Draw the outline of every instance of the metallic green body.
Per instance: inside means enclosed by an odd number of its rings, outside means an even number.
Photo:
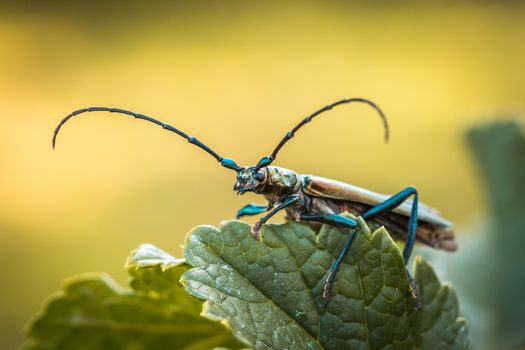
[[[250,175],[250,168],[243,168],[240,182],[236,184],[235,189],[242,193],[250,191],[264,195],[268,203],[265,207],[266,211],[281,205],[291,196],[298,196],[297,202],[285,208],[287,218],[296,221],[301,221],[301,215],[337,214],[348,212],[356,216],[360,216],[369,209],[386,201],[390,196],[378,193],[353,185],[334,180],[311,175],[302,175],[288,169],[274,166],[269,166],[258,170],[263,176],[260,182]],[[457,249],[451,222],[442,217],[437,210],[419,202],[418,223],[416,234],[417,241],[435,248],[449,251],[453,251]],[[397,239],[405,239],[412,207],[412,201],[407,200],[396,208],[370,221],[378,225],[384,225],[391,234]],[[315,222],[309,225],[316,226]]]

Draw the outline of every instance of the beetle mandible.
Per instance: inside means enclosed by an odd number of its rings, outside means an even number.
[[[123,114],[154,123],[169,131],[176,133],[212,156],[224,167],[233,170],[238,174],[234,189],[239,195],[249,191],[263,195],[267,201],[266,205],[248,204],[237,212],[236,218],[269,212],[251,227],[254,238],[258,239],[261,226],[279,211],[285,210],[287,219],[313,224],[325,223],[339,227],[348,228],[350,232],[346,243],[338,258],[334,261],[327,275],[323,290],[324,306],[328,304],[330,297],[330,291],[337,272],[345,258],[355,236],[357,224],[354,220],[342,214],[346,212],[362,217],[365,221],[385,226],[395,238],[406,238],[406,243],[402,253],[405,265],[408,263],[416,240],[434,248],[453,251],[457,248],[451,223],[442,217],[438,211],[419,202],[417,190],[412,185],[392,196],[376,193],[363,188],[333,180],[310,175],[303,175],[287,169],[271,165],[282,147],[295,136],[296,132],[315,117],[337,106],[356,102],[367,104],[377,112],[383,121],[386,142],[388,141],[389,131],[387,120],[382,110],[373,101],[363,98],[351,98],[339,100],[322,108],[305,118],[283,137],[271,154],[260,159],[256,165],[247,167],[238,165],[231,159],[222,157],[199,140],[170,125],[145,115],[117,108],[99,107],[91,107],[77,110],[63,118],[54,131],[52,143],[54,149],[57,136],[62,126],[71,118],[82,113],[103,111]],[[414,280],[407,269],[412,294],[416,301],[416,307],[420,308],[420,301]]]

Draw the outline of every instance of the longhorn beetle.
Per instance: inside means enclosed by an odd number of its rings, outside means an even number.
[[[269,212],[251,227],[254,238],[258,239],[261,226],[279,211],[285,210],[288,219],[316,225],[323,223],[349,229],[350,233],[345,245],[338,258],[334,261],[326,278],[323,293],[325,307],[330,299],[330,291],[337,272],[345,258],[354,239],[357,225],[356,221],[341,214],[347,212],[357,216],[361,216],[364,220],[385,226],[395,238],[406,238],[403,255],[405,266],[408,262],[416,240],[432,247],[453,252],[457,247],[451,223],[443,218],[437,210],[418,202],[418,192],[412,185],[392,196],[380,194],[352,185],[316,176],[299,174],[291,170],[271,165],[284,145],[295,136],[296,132],[315,117],[337,106],[356,102],[367,104],[377,112],[382,120],[385,132],[385,141],[388,141],[389,131],[387,120],[381,109],[372,101],[362,98],[351,98],[337,101],[318,110],[304,119],[283,137],[271,154],[260,159],[256,165],[247,167],[238,165],[231,159],[222,157],[199,140],[174,127],[142,114],[116,108],[100,107],[91,107],[77,110],[66,116],[55,129],[52,142],[55,149],[56,138],[62,126],[72,117],[87,112],[109,112],[123,114],[154,123],[169,131],[173,132],[200,148],[215,158],[223,167],[233,170],[238,174],[234,189],[239,195],[249,191],[263,195],[267,201],[266,205],[249,204],[241,208],[237,213],[236,218]],[[421,305],[414,280],[407,269],[412,295],[416,299],[417,309]]]

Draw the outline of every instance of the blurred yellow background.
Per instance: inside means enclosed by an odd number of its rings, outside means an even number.
[[[0,348],[13,348],[22,341],[21,327],[39,308],[43,299],[60,286],[62,278],[82,272],[106,271],[125,283],[123,260],[139,243],[150,242],[180,257],[184,235],[194,226],[233,218],[237,209],[249,202],[263,202],[254,195],[236,196],[232,190],[235,174],[219,166],[214,159],[186,141],[151,124],[122,116],[97,113],[81,115],[63,128],[55,152],[51,148],[52,131],[61,118],[75,109],[95,105],[120,107],[159,118],[204,141],[221,155],[250,166],[272,150],[281,137],[303,117],[330,102],[345,97],[367,97],[377,102],[385,111],[391,124],[391,142],[384,146],[380,121],[371,109],[357,104],[339,108],[307,125],[281,152],[275,165],[357,184],[379,192],[392,193],[412,184],[419,188],[422,200],[436,207],[460,227],[484,210],[483,191],[463,140],[464,128],[490,116],[491,112],[523,108],[525,72],[524,8],[517,2],[477,2],[441,1],[411,4],[383,1],[373,6],[365,2],[229,2],[196,1],[62,2],[31,1],[0,4],[0,165],[0,260],[4,269],[0,294]]]

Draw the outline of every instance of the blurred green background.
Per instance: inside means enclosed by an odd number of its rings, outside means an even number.
[[[185,233],[198,224],[215,224],[233,217],[237,209],[248,202],[261,202],[262,198],[248,194],[240,198],[233,193],[234,173],[219,166],[210,156],[176,136],[144,122],[102,113],[81,116],[64,127],[55,152],[51,148],[51,134],[58,121],[72,110],[93,105],[106,105],[136,111],[161,119],[206,142],[219,153],[249,166],[270,152],[283,135],[304,116],[327,103],[345,97],[363,96],[375,100],[386,112],[391,124],[391,143],[383,145],[380,119],[368,108],[358,105],[336,109],[302,130],[279,155],[276,165],[348,182],[380,192],[393,193],[411,184],[419,188],[422,200],[440,209],[459,229],[469,226],[487,212],[480,178],[462,137],[467,127],[493,117],[493,111],[523,109],[525,72],[525,7],[518,2],[467,1],[403,2],[290,1],[284,2],[214,1],[26,1],[0,3],[0,166],[0,262],[4,268],[0,299],[0,348],[11,349],[22,342],[22,327],[40,307],[44,298],[59,287],[63,278],[80,272],[105,271],[125,281],[124,259],[139,243],[151,242],[178,256]]]

